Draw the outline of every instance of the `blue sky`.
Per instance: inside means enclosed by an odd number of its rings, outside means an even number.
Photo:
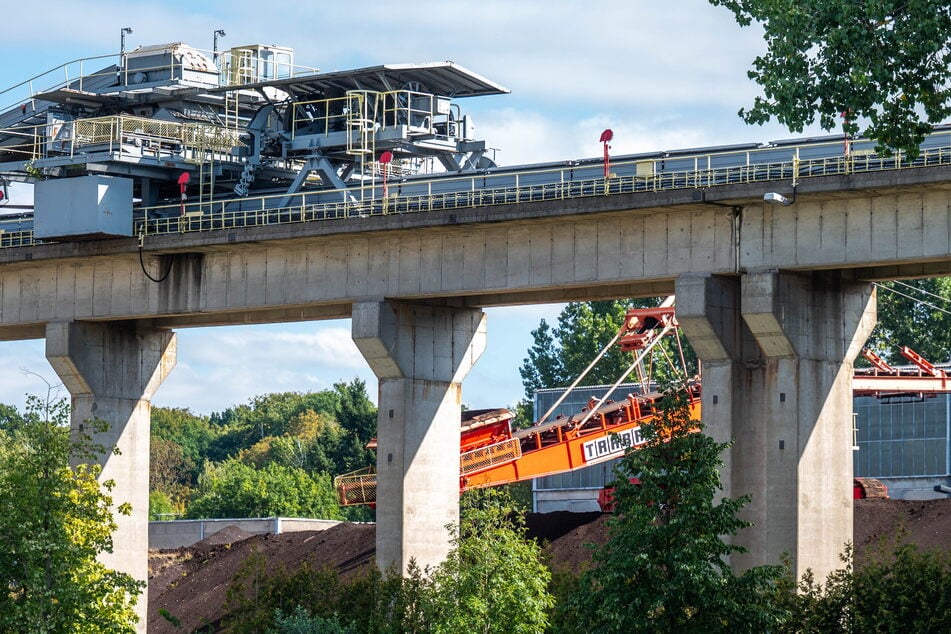
[[[121,27],[132,27],[126,47],[179,41],[210,51],[214,29],[226,30],[220,49],[257,42],[293,47],[296,63],[329,71],[386,63],[452,60],[511,89],[511,94],[460,102],[503,165],[599,156],[601,130],[614,129],[613,154],[768,140],[793,136],[780,126],[748,127],[736,116],[738,108],[749,105],[759,89],[745,76],[752,60],[763,48],[759,30],[738,27],[727,10],[713,7],[704,0],[569,0],[484,0],[478,3],[349,1],[344,3],[228,0],[166,2],[46,0],[41,11],[23,10],[0,39],[1,89],[74,59],[118,52]],[[374,400],[377,382],[350,339],[350,324],[347,320],[262,326],[179,330],[178,365],[152,400],[155,405],[188,408],[203,415],[248,401],[254,395],[277,391],[325,390],[338,380],[364,379]],[[463,385],[463,402],[474,408],[512,406],[523,394],[518,370],[541,318],[554,323],[562,305],[488,309],[488,347]],[[0,343],[0,402],[22,406],[26,393],[45,393],[47,382],[59,382],[43,356],[43,341]]]

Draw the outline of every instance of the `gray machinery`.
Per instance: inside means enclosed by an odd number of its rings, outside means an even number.
[[[28,95],[0,114],[0,179],[36,183],[36,229],[38,238],[89,237],[127,234],[126,230],[104,225],[96,219],[117,214],[128,215],[130,228],[134,208],[172,209],[187,197],[191,205],[278,195],[273,207],[301,192],[333,190],[340,198],[353,200],[386,169],[395,178],[431,171],[464,172],[494,167],[484,142],[475,137],[471,117],[462,113],[455,98],[508,93],[506,89],[451,62],[387,65],[326,73],[294,66],[292,49],[265,45],[241,46],[210,56],[185,44],[175,43],[142,47],[119,55],[117,63]],[[93,196],[117,184],[119,178],[132,181],[119,189],[120,194],[78,202],[70,198]],[[84,177],[85,183],[50,185],[56,179]],[[64,205],[73,214],[89,214],[83,221],[63,219]],[[50,81],[45,73],[28,84]],[[110,210],[99,199],[113,200]]]

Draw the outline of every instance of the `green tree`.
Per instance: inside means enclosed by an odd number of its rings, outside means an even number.
[[[446,561],[437,568],[433,576],[434,585],[431,632],[453,634],[458,632],[520,634],[544,632],[548,625],[548,613],[553,604],[553,598],[547,590],[551,572],[541,563],[539,545],[526,538],[522,516],[515,513],[511,500],[501,489],[486,489],[466,492],[462,499],[461,519],[458,537],[453,537],[453,547]]]
[[[152,490],[149,495],[149,521],[164,521],[176,519],[176,516],[181,515],[181,508],[176,506],[168,495],[161,491],[156,491]]]
[[[311,464],[307,469],[342,471],[349,471],[374,463],[374,454],[365,448],[366,443],[376,434],[376,408],[369,399],[364,382],[356,380],[349,383],[337,383],[332,390],[304,394],[292,392],[257,396],[247,404],[228,409],[221,413],[212,414],[209,421],[211,427],[219,431],[207,451],[206,458],[218,462],[238,455],[262,440],[287,436],[308,439],[308,417],[318,416],[324,424],[333,418],[346,432],[338,435],[324,433],[318,428],[315,433],[322,437],[318,444],[320,449],[312,458],[322,464]],[[255,450],[256,458],[266,458],[270,451],[271,440]]]
[[[334,412],[335,417],[345,429],[353,433],[364,444],[376,435],[377,415],[377,409],[369,398],[364,380],[355,379],[348,383],[341,382],[334,384],[334,391],[337,396]]]
[[[152,437],[150,445],[150,492],[160,494],[166,498],[169,504],[182,510],[191,492],[194,482],[194,463],[185,454],[182,446],[176,442],[159,437]]]
[[[669,391],[665,395],[655,422],[640,427],[646,443],[641,449],[628,452],[619,467],[615,496],[618,508],[610,523],[608,542],[595,552],[596,567],[584,575],[577,599],[563,622],[574,621],[575,631],[620,632],[768,632],[784,620],[784,612],[773,605],[774,584],[784,575],[782,566],[761,566],[736,576],[724,559],[742,549],[724,540],[749,524],[736,516],[748,498],[714,500],[720,485],[718,467],[722,464],[718,456],[729,444],[718,444],[706,435],[693,432],[698,423],[690,418],[685,392]],[[636,485],[628,481],[634,474],[640,481]]]
[[[127,574],[109,570],[96,560],[99,553],[112,551],[112,534],[116,527],[111,509],[113,481],[97,482],[101,469],[93,460],[103,448],[93,445],[87,436],[71,434],[68,426],[69,414],[65,401],[49,402],[30,396],[22,426],[12,433],[0,433],[0,522],[0,631],[50,633],[133,632],[137,618],[133,609],[143,584]],[[103,431],[99,421],[88,421],[96,431]],[[119,504],[118,512],[129,514],[128,504]]]
[[[814,579],[811,571],[807,571],[799,582],[798,592],[787,591],[776,597],[792,615],[784,626],[775,630],[781,634],[818,634],[860,632],[951,632],[951,555],[946,551],[921,553],[916,546],[907,544],[891,545],[883,543],[861,569],[854,570],[851,544],[847,546],[842,556],[843,568],[830,573],[824,584]]]
[[[761,86],[765,96],[756,97],[751,108],[740,110],[740,116],[748,123],[763,124],[773,117],[797,133],[817,119],[824,130],[832,130],[844,121],[845,133],[852,134],[859,132],[878,141],[884,149],[902,149],[915,157],[924,135],[951,114],[951,5],[944,0],[864,1],[849,0],[710,0],[711,4],[728,8],[742,27],[758,22],[763,28],[768,52],[755,58],[748,76]]]
[[[267,632],[271,634],[355,634],[355,629],[342,625],[336,616],[331,617],[311,616],[301,606],[297,606],[293,612],[286,616],[279,610],[275,617],[275,623]]]
[[[526,392],[526,398],[531,398],[534,390],[567,385],[574,380],[616,334],[623,324],[626,311],[635,303],[631,301],[612,300],[593,302],[571,302],[559,314],[557,328],[553,329],[543,319],[538,329],[532,331],[534,343],[521,367],[520,372]],[[584,385],[613,383],[631,363],[630,355],[615,347],[606,354],[604,358],[581,383]],[[656,305],[656,300],[649,300],[643,305]]]
[[[227,593],[230,629],[236,633],[268,631],[326,631],[307,629],[325,627],[369,634],[419,634],[471,632],[528,633],[545,632],[553,599],[546,589],[551,575],[540,562],[540,547],[526,537],[520,514],[514,513],[510,499],[500,490],[469,492],[464,496],[460,527],[447,560],[433,570],[422,571],[411,562],[405,576],[392,569],[385,575],[374,567],[359,577],[341,580],[333,569],[315,569],[305,565],[296,571],[270,570],[262,554],[253,553],[232,581]],[[305,629],[275,630],[279,627],[297,627]],[[293,617],[276,616],[277,609]]]
[[[856,573],[853,584],[855,605],[853,632],[951,632],[951,555],[947,550],[935,552],[920,552],[915,545],[900,545],[895,548],[889,557],[876,557]]]
[[[16,407],[0,403],[0,431],[14,432],[24,426],[26,422]]]
[[[181,485],[194,486],[206,460],[216,459],[211,449],[217,439],[223,432],[222,428],[212,424],[208,417],[194,415],[188,409],[153,407],[151,411],[151,434],[153,445],[159,438],[164,444],[173,443],[180,448],[180,452],[168,446],[167,450],[180,455],[179,473],[175,476]],[[156,475],[152,472],[150,480]],[[153,454],[152,461],[157,458]]]
[[[310,474],[302,469],[271,463],[260,469],[233,459],[220,464],[210,464],[200,479],[197,497],[188,505],[187,518],[255,517],[287,516],[335,519],[344,519],[338,507],[330,476],[323,474]]]
[[[866,346],[889,363],[904,364],[908,362],[899,353],[900,346],[908,346],[932,362],[941,363],[951,360],[951,301],[951,277],[921,279],[904,282],[888,282],[878,285],[878,323]]]

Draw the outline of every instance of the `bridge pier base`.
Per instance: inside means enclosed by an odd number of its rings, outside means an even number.
[[[676,281],[677,317],[703,364],[702,414],[706,431],[721,443],[732,438],[736,444],[723,456],[722,482],[725,496],[752,495],[752,500],[741,515],[755,525],[739,532],[734,542],[748,550],[733,556],[732,563],[739,571],[759,564],[778,563],[783,552],[789,554],[797,577],[810,568],[820,580],[840,565],[838,556],[853,537],[852,500],[852,376],[854,360],[876,323],[875,294],[871,284],[855,283],[838,273],[804,275],[781,272],[762,272],[733,277],[683,275]]]
[[[99,559],[108,568],[128,573],[140,582],[148,580],[148,535],[150,420],[151,397],[174,367],[176,360],[176,335],[170,331],[142,330],[126,325],[79,322],[50,322],[46,328],[46,357],[71,395],[71,429],[89,434],[94,442],[108,449],[118,447],[120,454],[105,453],[98,458],[102,468],[100,481],[112,480],[116,483],[111,493],[115,505],[130,503],[133,511],[130,516],[114,515],[118,526],[113,536],[114,548],[112,553],[103,553]],[[147,588],[140,597],[136,609],[139,619],[137,632],[146,632],[148,596]],[[108,430],[93,435],[86,422],[94,417],[109,424]]]
[[[383,301],[355,303],[353,307],[352,337],[379,380],[377,484],[377,565],[385,571],[392,566],[404,572],[412,559],[422,567],[442,563],[450,548],[450,536],[445,525],[459,522],[459,442],[461,407],[461,383],[485,349],[485,315],[480,310],[462,309]]]

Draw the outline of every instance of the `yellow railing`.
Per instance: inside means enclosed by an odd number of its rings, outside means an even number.
[[[401,183],[391,183],[387,201],[381,200],[379,184],[340,190],[324,190],[216,201],[187,209],[201,214],[181,217],[177,203],[137,210],[137,232],[147,235],[208,231],[277,224],[296,223],[398,213],[417,213],[642,192],[654,192],[786,180],[791,181],[795,175],[799,181],[820,176],[951,165],[951,134],[943,130],[940,146],[923,149],[917,160],[910,162],[900,155],[888,158],[864,151],[811,159],[801,157],[797,147],[781,148],[790,158],[768,163],[756,163],[753,159],[759,150],[740,151],[739,166],[712,168],[714,156],[722,160],[726,153],[674,158],[682,164],[686,162],[697,168],[666,172],[663,163],[674,159],[634,159],[612,163],[612,171],[619,175],[606,180],[602,177],[579,178],[575,173],[577,165],[513,173],[503,171],[408,181],[405,186],[413,188],[413,195],[403,194]],[[32,244],[31,240],[10,239],[0,245],[17,246]],[[812,151],[822,147],[813,143],[807,147]],[[827,145],[841,147],[839,140]],[[649,160],[655,169],[646,167]]]
[[[294,102],[292,106],[292,138],[296,137],[297,129],[307,126],[321,134],[327,135],[332,132],[342,132],[348,130],[350,96],[344,97]]]
[[[381,129],[404,125],[429,134],[440,132],[442,136],[451,136],[449,111],[438,113],[439,96],[406,90],[384,92],[370,91],[351,91],[344,97],[292,102],[292,135],[305,126],[319,134],[327,134],[354,128],[353,122],[357,119],[362,120],[364,129],[372,129],[376,123]]]
[[[216,152],[230,157],[232,149],[241,144],[239,130],[208,124],[170,122],[126,115],[116,115],[28,126],[21,126],[0,130],[0,135],[16,138],[20,142],[3,145],[3,150],[23,160],[33,160],[53,156],[74,155],[79,149],[99,145],[110,151],[118,150],[123,144],[133,144],[152,154],[161,155],[183,155],[187,158],[194,158],[194,153]]]
[[[221,126],[191,123],[181,123],[124,115],[102,117],[76,120],[72,122],[75,146],[132,141],[173,142],[189,148],[229,152],[239,143],[239,131]]]
[[[145,234],[219,230],[228,228],[283,224],[400,213],[434,212],[447,210],[631,193],[714,187],[727,184],[742,184],[806,178],[825,175],[900,169],[918,166],[951,165],[951,146],[923,150],[915,164],[904,162],[902,157],[885,158],[875,155],[839,156],[824,158],[795,160],[795,148],[789,148],[790,160],[730,167],[675,171],[655,170],[652,175],[636,167],[644,159],[612,163],[612,171],[618,171],[627,166],[631,172],[605,181],[603,177],[575,178],[570,167],[511,173],[481,174],[435,178],[411,182],[414,190],[424,189],[422,193],[402,194],[398,183],[390,185],[389,197],[385,202],[379,198],[380,185],[330,191],[326,190],[217,201],[211,206],[204,206],[202,218],[185,221],[173,216],[177,204],[148,208],[144,211],[157,219],[149,220],[144,229]],[[512,185],[494,186],[493,179],[507,179]],[[520,181],[529,175],[533,181],[551,181],[523,185]],[[698,166],[709,162],[706,155],[692,161]],[[439,189],[457,190],[444,192]]]

